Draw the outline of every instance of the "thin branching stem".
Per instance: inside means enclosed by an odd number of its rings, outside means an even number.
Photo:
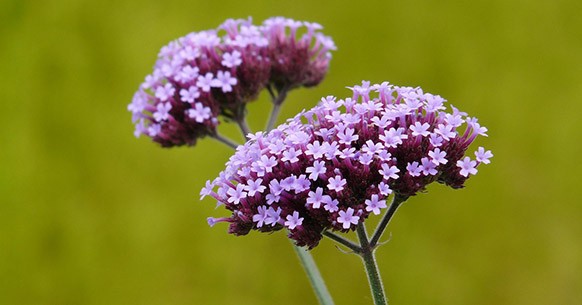
[[[293,244],[293,246],[299,258],[300,262],[304,269],[310,281],[315,293],[318,300],[321,305],[333,305],[334,303],[332,298],[319,271],[315,262],[310,252],[302,247],[299,247]]]
[[[268,121],[266,128],[266,130],[267,132],[272,130],[273,129],[279,115],[281,108],[281,104],[273,104],[272,108]]]
[[[374,248],[370,245],[365,227],[363,223],[359,223],[357,229],[357,233],[359,241],[360,241],[361,251],[360,255],[364,263],[370,286],[374,302],[375,305],[387,305],[387,300],[385,295],[382,281],[376,261],[374,254]]]
[[[246,118],[246,116],[242,116],[241,118],[237,120],[237,123],[245,140],[248,140],[248,135],[252,133],[252,132],[249,126],[248,125]]]
[[[271,86],[267,87],[272,99],[273,107],[267,123],[266,130],[267,132],[271,131],[274,127],[276,123],[278,117],[280,113],[281,107],[286,98],[289,89],[286,87],[284,87],[279,90],[276,96],[272,89]]]
[[[354,253],[358,254],[361,252],[361,248],[356,244],[350,240],[346,239],[341,236],[329,231],[325,231],[324,230],[323,235],[340,244],[348,248],[354,252]]]
[[[212,138],[225,145],[236,150],[239,144],[235,142],[229,138],[221,135],[219,133],[215,133],[211,135]]]
[[[398,195],[395,195],[391,204],[385,214],[383,218],[376,229],[370,241],[370,246],[374,248],[378,245],[378,242],[394,214],[398,208],[408,197],[396,194]]]

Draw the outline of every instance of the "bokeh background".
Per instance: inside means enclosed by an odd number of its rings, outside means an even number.
[[[398,212],[389,229],[393,237],[377,254],[391,304],[582,304],[582,211],[581,196],[582,32],[582,2],[574,0],[383,1],[174,1],[2,0],[0,8],[0,304],[316,304],[316,300],[284,234],[253,234],[243,237],[228,236],[224,225],[208,228],[205,218],[225,214],[210,199],[200,202],[197,195],[206,180],[216,176],[232,151],[209,139],[194,148],[161,149],[146,139],[135,139],[127,105],[146,74],[150,72],[160,46],[191,31],[213,28],[227,18],[253,16],[257,23],[275,14],[322,23],[338,45],[328,76],[319,87],[292,91],[279,121],[331,94],[341,97],[349,95],[345,87],[367,80],[423,87],[425,91],[439,94],[489,127],[489,136],[477,142],[495,153],[492,164],[482,167],[462,191],[432,184],[427,193],[411,198]],[[337,304],[371,304],[371,299],[360,258],[340,252],[328,239],[313,251]],[[266,94],[250,107],[250,124],[255,130],[263,127],[270,107]],[[236,130],[226,127],[223,132],[238,137]]]

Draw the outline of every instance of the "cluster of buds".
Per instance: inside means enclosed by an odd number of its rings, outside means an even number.
[[[268,51],[269,58],[272,60],[270,82],[276,90],[280,91],[302,86],[309,87],[319,84],[323,79],[327,71],[331,57],[330,51],[336,49],[335,45],[332,39],[317,31],[322,30],[322,26],[316,23],[302,22],[297,21],[280,17],[275,17],[265,21],[263,27],[265,36],[269,40]],[[305,32],[301,35],[298,34],[304,26]]]
[[[255,100],[262,89],[269,85],[279,90],[283,85],[286,89],[302,86],[313,86],[320,82],[327,71],[330,57],[330,50],[336,49],[331,39],[318,32],[322,27],[316,24],[281,18],[270,18],[261,25],[253,25],[251,20],[227,20],[215,30],[191,33],[172,42],[162,48],[152,74],[147,76],[128,106],[128,110],[132,112],[136,136],[146,135],[165,147],[184,145],[195,145],[199,138],[215,135],[220,116],[233,121],[244,120],[246,103]],[[297,30],[303,26],[307,29],[303,36],[297,37]]]
[[[363,82],[361,86],[353,86],[353,97],[338,100],[331,96],[322,99],[319,105],[308,111],[304,111],[269,133],[257,133],[232,156],[217,179],[208,182],[201,192],[202,197],[211,196],[232,213],[229,217],[207,219],[210,225],[220,222],[230,222],[229,233],[242,236],[253,230],[271,232],[286,228],[298,246],[316,247],[326,230],[345,232],[353,230],[371,214],[379,215],[387,206],[386,201],[391,194],[406,197],[415,195],[429,184],[436,181],[459,189],[471,175],[476,175],[479,163],[487,164],[492,154],[481,147],[474,153],[475,160],[464,154],[478,135],[486,136],[486,129],[473,118],[453,107],[447,113],[444,98],[424,92],[419,88],[399,87],[384,83],[370,86],[369,82]]]

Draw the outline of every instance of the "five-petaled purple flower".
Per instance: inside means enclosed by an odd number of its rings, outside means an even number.
[[[304,111],[269,133],[258,132],[245,144],[238,147],[235,155],[231,157],[223,172],[203,189],[201,196],[210,195],[232,212],[230,217],[211,219],[209,223],[230,222],[229,232],[236,235],[245,235],[251,230],[270,232],[286,228],[291,239],[301,246],[316,247],[326,230],[346,232],[354,229],[371,214],[379,214],[387,207],[386,202],[390,194],[406,197],[413,196],[435,181],[457,188],[461,188],[470,175],[477,174],[477,165],[488,163],[493,154],[481,147],[475,153],[476,161],[465,155],[466,150],[479,134],[485,136],[486,129],[473,118],[451,106],[452,112],[446,112],[443,97],[424,92],[419,88],[393,86],[386,82],[378,85],[365,82],[352,88],[353,97],[337,100],[333,97],[325,97],[319,105],[308,111]],[[258,182],[265,190],[249,193],[258,188]]]

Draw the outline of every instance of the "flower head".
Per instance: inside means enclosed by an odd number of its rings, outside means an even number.
[[[231,234],[243,235],[254,229],[269,232],[286,228],[298,245],[317,246],[324,230],[344,231],[353,230],[371,214],[379,214],[387,207],[386,200],[391,193],[406,197],[415,195],[429,184],[436,181],[459,189],[469,177],[476,174],[478,165],[488,163],[492,153],[481,148],[476,152],[477,162],[464,154],[477,135],[484,135],[486,129],[453,107],[452,114],[445,111],[441,97],[424,92],[419,88],[393,86],[386,83],[371,86],[365,83],[353,88],[354,97],[331,102],[327,99],[309,111],[304,111],[269,133],[257,133],[232,156],[221,175],[205,187],[202,195],[210,194],[233,213],[229,218]],[[242,186],[252,185],[253,190],[262,186],[265,192],[254,192],[253,196],[243,196]],[[374,91],[378,93],[377,97],[372,96]]]
[[[234,20],[228,19],[216,30],[194,32],[171,42],[161,49],[153,71],[140,87],[128,109],[133,113],[136,124],[136,135],[145,134],[165,147],[184,145],[194,145],[199,138],[213,134],[219,122],[217,116],[221,114],[231,118],[241,114],[241,106],[255,98],[268,81],[270,72],[270,62],[267,56],[266,40],[256,26],[252,25],[250,20]],[[146,132],[155,125],[151,132]]]
[[[303,22],[293,20],[281,17],[276,17],[265,20],[261,29],[269,42],[268,51],[272,66],[271,71],[270,81],[278,91],[284,88],[289,89],[302,86],[310,87],[319,84],[327,72],[332,50],[336,50],[336,46],[331,38],[319,32],[323,27],[317,23]]]
[[[145,134],[165,147],[196,144],[198,138],[215,134],[219,115],[234,120],[239,120],[245,115],[244,110],[245,104],[256,99],[260,91],[270,83],[277,89],[316,85],[324,77],[329,61],[329,51],[335,48],[331,39],[318,32],[320,25],[281,18],[270,18],[261,25],[253,25],[250,18],[248,20],[238,19],[228,19],[216,29],[191,33],[172,42],[162,48],[152,73],[146,77],[127,109],[133,113],[133,120],[136,125],[135,136]],[[305,27],[303,36],[299,37],[297,30]],[[287,28],[293,29],[288,33]]]

